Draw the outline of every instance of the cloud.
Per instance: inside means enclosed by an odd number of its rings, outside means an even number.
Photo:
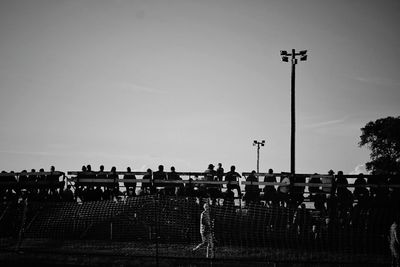
[[[346,121],[347,117],[345,117],[341,119],[331,120],[321,122],[310,124],[303,126],[306,128],[318,128],[328,126],[340,124]]]
[[[366,170],[365,164],[360,164],[356,166],[349,174],[356,175],[354,174],[359,174],[361,173],[366,174],[370,173]]]
[[[379,77],[365,77],[359,76],[354,78],[356,80],[363,83],[367,83],[381,86],[398,87],[400,86],[400,81],[398,81],[390,79],[386,79]]]

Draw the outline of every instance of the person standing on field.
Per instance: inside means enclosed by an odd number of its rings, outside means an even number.
[[[392,267],[396,267],[400,266],[400,256],[399,249],[400,251],[399,234],[399,227],[397,221],[394,221],[390,227],[389,235],[388,237],[389,245],[391,253],[391,265]]]
[[[200,233],[202,240],[203,241],[199,244],[194,248],[193,247],[193,252],[197,251],[197,250],[206,245],[207,245],[207,250],[206,257],[209,258],[214,258],[214,246],[213,227],[213,223],[210,216],[210,208],[208,203],[203,204],[204,211],[201,213],[200,218]]]

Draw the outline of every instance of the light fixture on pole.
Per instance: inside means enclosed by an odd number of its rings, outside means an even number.
[[[256,140],[253,141],[253,146],[257,146],[257,173],[259,173],[259,156],[260,146],[265,146],[265,140],[263,140],[260,142]]]
[[[290,165],[291,173],[293,176],[295,173],[295,66],[298,62],[298,60],[295,56],[300,56],[300,61],[306,61],[307,59],[307,50],[302,50],[298,52],[295,51],[293,48],[291,54],[284,50],[280,50],[280,54],[283,62],[289,62],[289,57],[291,60],[291,66],[292,64],[291,73],[291,161]]]

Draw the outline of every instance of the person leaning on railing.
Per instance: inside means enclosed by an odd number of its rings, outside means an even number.
[[[167,179],[167,175],[164,170],[164,166],[163,165],[159,165],[158,167],[158,171],[156,171],[153,173],[153,177],[154,181],[153,188],[154,193],[160,194],[161,195],[165,195],[165,184],[157,184],[157,181],[166,181]]]
[[[220,196],[219,185],[215,184],[207,184],[206,189],[207,187],[207,193],[210,198],[211,198],[212,204],[213,205],[217,204],[216,203],[217,198],[221,197]],[[205,177],[206,181],[215,181],[216,175],[216,171],[214,170],[214,166],[213,164],[209,164],[208,168],[205,171]]]
[[[355,186],[353,194],[355,199],[356,200],[357,200],[360,207],[364,207],[364,206],[368,205],[369,194],[369,190],[366,187],[367,184],[363,174],[361,173],[360,173],[354,182],[354,186]]]
[[[136,183],[128,183],[124,182],[124,185],[126,189],[126,193],[128,197],[132,197],[136,196]],[[129,167],[127,167],[127,172],[124,176],[123,179],[136,179],[136,178],[135,174],[131,173],[131,168]]]
[[[247,205],[251,203],[255,204],[259,202],[260,198],[260,190],[258,185],[250,184],[246,184],[245,188],[245,192],[244,199]],[[258,179],[256,175],[256,172],[253,170],[249,176],[247,177],[246,182],[258,182]]]
[[[344,176],[342,171],[338,171],[336,178],[336,189],[337,203],[338,215],[339,222],[341,226],[347,226],[350,219],[350,215],[353,207],[354,198],[352,192],[347,188],[348,184],[347,178]]]
[[[230,171],[225,174],[225,181],[228,182],[227,186],[227,190],[234,192],[231,190],[236,190],[237,192],[238,197],[240,198],[242,195],[240,187],[238,183],[239,182],[239,178],[241,178],[241,176],[237,171],[236,173],[236,168],[233,164],[230,169]],[[231,182],[236,182],[236,184],[231,184]]]
[[[152,180],[152,171],[149,167],[147,170],[147,173],[141,178],[144,180],[149,180],[145,182],[142,182],[141,187],[141,195],[148,195],[153,193]]]
[[[322,186],[322,182],[319,174],[318,173],[314,173],[310,178],[308,183],[313,184],[315,185],[309,185],[308,189],[310,193],[310,200],[314,202],[314,208],[319,211],[324,215],[326,214],[326,209],[325,205],[326,197],[322,190],[318,186],[320,183]]]
[[[264,202],[265,200],[268,206],[273,206],[277,205],[278,200],[277,202],[278,197],[277,196],[277,192],[274,185],[265,185],[265,187],[263,189],[263,193],[264,193],[263,198]],[[277,181],[276,177],[273,173],[273,169],[269,169],[268,172],[264,178],[264,182],[276,183]]]
[[[283,207],[288,206],[290,199],[290,194],[289,196],[290,190],[290,179],[288,175],[282,173],[280,179],[280,183],[281,183],[285,184],[283,185],[278,186],[277,192],[278,196],[278,200],[279,204]]]

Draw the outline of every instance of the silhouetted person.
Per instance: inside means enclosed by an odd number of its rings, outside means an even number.
[[[266,201],[267,205],[272,206],[277,204],[277,192],[274,185],[265,185],[263,189],[263,193],[264,193],[263,199]],[[276,177],[273,173],[273,169],[269,169],[268,173],[264,178],[264,182],[276,183],[277,181]]]
[[[117,197],[121,195],[122,194],[119,189],[119,177],[117,173],[116,168],[114,165],[111,169],[109,174],[108,175],[108,179],[113,180],[113,184],[110,187],[110,189],[112,193],[112,199],[114,199],[114,197]]]
[[[396,267],[400,266],[400,240],[399,242],[400,237],[399,226],[397,221],[394,221],[390,227],[388,241],[389,239],[389,246],[391,254],[391,265],[392,267]]]
[[[338,171],[338,173],[336,179],[336,186],[337,204],[339,224],[343,227],[348,227],[350,222],[354,199],[353,194],[347,187],[348,183],[347,178],[344,177],[342,171]]]
[[[290,178],[287,176],[289,175],[281,174],[280,181],[283,185],[279,185],[277,191],[278,201],[279,203],[282,207],[287,206],[290,200]]]
[[[149,167],[149,169],[147,169],[147,173],[141,178],[144,180],[149,180],[146,182],[142,182],[141,188],[142,190],[141,194],[144,195],[153,194],[152,180],[153,174],[152,175],[152,171]]]
[[[127,195],[128,197],[132,197],[136,196],[136,183],[125,183],[124,181],[124,187],[125,185]],[[129,167],[127,167],[127,172],[124,176],[123,179],[136,179],[136,178],[135,174],[131,173],[131,168]]]
[[[60,182],[60,177],[61,177],[63,173],[62,172],[56,171],[54,166],[51,166],[50,169],[50,174],[48,174],[47,179],[49,182],[56,183]]]
[[[24,170],[20,173],[18,182],[22,184],[22,183],[26,183],[30,181],[30,179],[28,178],[31,178],[27,175],[27,171],[25,170]],[[35,182],[35,180],[34,178],[32,182]]]
[[[206,189],[207,187],[207,192],[212,201],[212,205],[214,205],[216,204],[216,200],[219,196],[220,197],[218,185],[216,184],[207,184]],[[215,181],[216,173],[215,169],[214,171],[214,166],[213,164],[209,164],[208,168],[205,171],[205,180],[208,181]]]
[[[96,178],[96,176],[95,172],[93,172],[90,164],[89,163],[86,167],[86,178],[92,179]]]
[[[46,181],[46,175],[43,173],[45,172],[43,168],[40,168],[39,171],[40,174],[38,176],[38,181],[42,182]]]
[[[96,179],[106,179],[107,177],[107,175],[104,170],[104,165],[100,165],[99,170],[96,174]]]
[[[218,163],[218,167],[216,171],[217,180],[219,181],[223,181],[224,172],[224,168],[222,167],[222,163]]]
[[[49,187],[46,185],[47,179],[47,175],[43,173],[45,172],[44,168],[40,168],[39,170],[39,174],[37,176],[37,181],[39,189],[39,194],[42,200],[45,201],[47,200],[48,195],[48,191]]]
[[[157,192],[159,194],[165,194],[165,184],[161,183],[157,183],[157,181],[166,181],[167,179],[167,175],[164,170],[164,166],[163,165],[159,165],[158,167],[158,171],[154,172],[153,174],[154,188],[153,190]]]
[[[341,189],[346,187],[348,185],[348,181],[346,177],[343,175],[343,171],[338,171],[337,176],[336,174],[335,180],[336,192],[340,191]]]
[[[87,172],[86,166],[83,165],[81,168],[81,171],[77,173],[77,180],[79,181],[80,178],[86,178],[86,170]]]
[[[319,211],[324,215],[325,215],[326,211],[324,203],[325,203],[325,195],[322,191],[320,187],[317,186],[322,183],[321,178],[320,178],[318,173],[314,173],[309,180],[308,184],[309,183],[315,185],[310,185],[308,188],[310,195],[310,200],[314,202],[314,208]]]
[[[359,174],[355,181],[354,182],[355,187],[353,193],[355,199],[357,200],[360,207],[365,207],[367,204],[368,206],[369,193],[368,189],[366,187],[366,181],[363,174]]]
[[[224,173],[224,168],[222,167],[222,163],[218,163],[218,167],[216,171],[216,181],[223,181]],[[222,189],[223,185],[221,183],[219,186],[218,184],[219,192],[220,197],[222,194]]]
[[[213,223],[210,214],[210,208],[207,202],[203,205],[204,211],[201,213],[200,218],[200,233],[202,241],[201,243],[196,246],[193,250],[193,252],[197,251],[197,250],[205,245],[207,245],[207,249],[206,256],[208,258],[213,258],[214,256],[214,240],[213,227]]]
[[[259,202],[260,194],[260,192],[259,185],[247,184],[245,186],[245,193],[244,200],[246,201],[246,205],[248,205],[251,203],[253,203],[254,204]],[[246,182],[258,182],[258,179],[256,175],[256,171],[253,170],[250,175],[246,178]]]
[[[172,196],[177,195],[181,195],[183,190],[183,183],[178,184],[176,183],[167,184],[167,185],[165,189],[166,194]],[[182,178],[176,173],[175,168],[173,165],[170,169],[171,171],[168,175],[167,179],[169,180],[167,181],[182,181]]]
[[[225,177],[225,181],[230,182],[239,182],[239,178],[241,178],[241,176],[237,171],[236,173],[236,168],[233,164],[230,168],[230,171],[226,173]],[[227,190],[229,190],[233,192],[232,190],[236,190],[237,192],[238,197],[241,197],[242,195],[241,190],[239,184],[232,184],[228,183],[227,186]]]

